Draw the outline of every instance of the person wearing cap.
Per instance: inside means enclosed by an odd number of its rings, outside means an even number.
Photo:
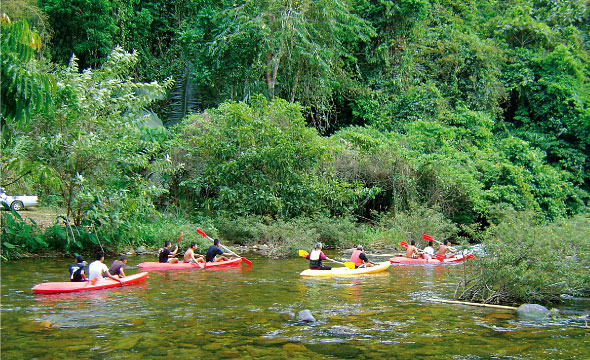
[[[363,246],[362,245],[358,245],[356,249],[353,252],[349,261],[355,263],[355,268],[364,267],[371,267],[376,265],[375,263],[369,260],[363,250]]]
[[[121,278],[126,276],[124,272],[124,268],[125,268],[127,263],[127,259],[125,255],[121,255],[119,259],[118,260],[114,260],[109,268],[109,271],[112,275],[117,276],[117,275]]]
[[[72,282],[79,282],[86,281],[87,279],[85,275],[85,265],[86,265],[82,257],[80,256],[76,256],[76,264],[71,265],[69,266],[70,280]]]
[[[334,261],[325,255],[322,250],[322,246],[321,241],[315,244],[314,248],[306,257],[306,259],[310,260],[309,268],[317,270],[331,270],[331,266],[322,265],[322,261],[325,260]]]

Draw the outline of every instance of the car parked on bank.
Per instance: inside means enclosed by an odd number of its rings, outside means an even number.
[[[18,211],[34,206],[38,206],[38,200],[37,196],[33,195],[8,195],[5,193],[5,189],[0,187],[0,203],[6,203],[7,206],[16,211]]]

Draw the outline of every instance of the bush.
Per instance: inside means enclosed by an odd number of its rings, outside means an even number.
[[[486,255],[475,262],[475,269],[466,283],[465,289],[457,296],[461,299],[486,303],[548,303],[561,302],[561,295],[582,296],[590,295],[590,241],[587,236],[587,231],[590,227],[590,215],[586,214],[547,225],[535,225],[536,219],[529,213],[520,213],[506,218],[501,224],[489,228],[484,245]]]

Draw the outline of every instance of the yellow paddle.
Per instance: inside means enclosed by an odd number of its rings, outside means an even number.
[[[327,258],[327,260],[337,263],[342,264],[346,267],[351,269],[355,269],[356,267],[356,265],[352,262],[349,261],[345,262],[341,262],[333,260],[334,259]],[[304,257],[305,257],[309,254],[307,251],[303,250],[298,250],[298,252],[299,256]]]

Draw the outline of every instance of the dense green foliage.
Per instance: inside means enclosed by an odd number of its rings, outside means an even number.
[[[562,295],[584,296],[589,292],[590,276],[590,242],[587,235],[587,230],[590,226],[590,217],[580,215],[567,222],[558,222],[548,226],[540,226],[530,225],[534,221],[529,214],[518,216],[511,216],[509,220],[489,229],[486,235],[489,239],[485,244],[485,255],[475,261],[475,269],[467,282],[467,286],[459,285],[460,298],[470,301],[489,303],[513,303],[560,302]]]
[[[263,241],[276,245],[277,256],[318,238],[333,247],[375,242],[392,244],[417,237],[427,231],[456,240],[493,241],[504,236],[489,229],[504,229],[515,212],[532,212],[542,226],[587,212],[590,199],[590,13],[586,1],[495,0],[225,1],[100,0],[88,3],[81,1],[41,0],[37,10],[28,1],[25,12],[12,2],[5,8],[16,13],[15,21],[2,20],[2,124],[1,183],[10,192],[36,192],[44,202],[63,207],[65,220],[81,235],[71,242],[61,223],[47,230],[42,240],[13,214],[6,212],[2,232],[11,239],[1,248],[11,257],[20,248],[80,250],[96,247],[99,237],[108,247],[161,244],[178,236],[178,228],[192,234],[196,225],[244,243]],[[493,256],[486,269],[506,262],[501,257]]]

